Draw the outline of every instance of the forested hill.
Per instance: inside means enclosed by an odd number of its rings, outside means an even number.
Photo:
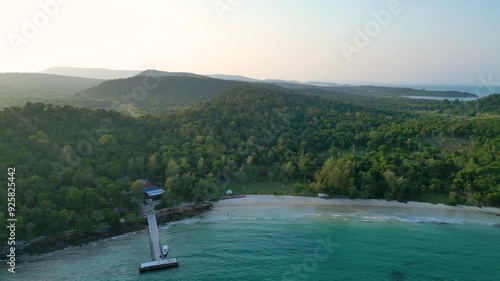
[[[238,86],[187,109],[154,116],[147,115],[137,118],[127,117],[116,112],[33,103],[0,111],[0,169],[6,171],[8,166],[16,166],[17,235],[21,239],[73,229],[82,235],[120,225],[119,218],[134,222],[139,216],[138,204],[133,199],[131,186],[134,179],[145,178],[164,185],[168,192],[163,205],[176,201],[199,201],[222,195],[220,185],[229,181],[244,183],[258,181],[297,182],[295,194],[304,195],[325,192],[333,196],[433,201],[460,204],[500,206],[500,135],[500,120],[496,118],[456,118],[452,116],[386,113],[330,100],[262,86]],[[0,212],[0,236],[5,235],[5,214]],[[6,205],[6,189],[0,189],[1,205]],[[0,184],[7,186],[7,176],[4,172],[0,177]],[[192,80],[203,85],[211,80]]]
[[[0,98],[21,97],[42,97],[62,95],[71,95],[75,93],[95,86],[101,83],[103,80],[58,75],[37,73],[0,73]]]
[[[242,82],[231,81],[201,77],[179,76],[144,76],[147,72],[142,75],[129,78],[106,81],[99,85],[82,92],[78,95],[83,98],[91,98],[94,100],[104,100],[109,101],[115,104],[128,105],[138,109],[139,112],[148,114],[160,111],[167,111],[176,108],[188,106],[197,101],[205,100],[234,86]]]
[[[148,69],[136,75],[137,76],[142,76],[161,77],[167,77],[172,76],[187,77],[206,78],[207,78],[207,76],[186,72],[173,72],[161,71],[152,69]]]
[[[343,93],[331,91],[324,88],[303,88],[299,89],[294,89],[294,91],[301,94],[318,96],[333,100],[361,106],[365,108],[370,108],[382,110],[389,110],[403,112],[413,112],[417,110],[423,110],[436,111],[443,114],[464,115],[476,115],[477,113],[500,114],[500,94],[493,94],[474,100],[464,102],[453,98],[441,100],[419,99],[411,99],[404,97],[376,96]]]
[[[438,91],[422,89],[418,89],[399,87],[369,86],[352,86],[348,85],[328,86],[316,86],[307,84],[285,83],[273,83],[285,88],[302,90],[306,89],[326,92],[330,92],[334,94],[350,94],[359,96],[374,97],[395,97],[418,96],[429,96],[453,98],[462,97],[476,97],[475,94],[457,91]]]
[[[478,99],[471,103],[471,104],[477,111],[481,112],[485,112],[497,114],[500,114],[500,94],[492,94],[485,97]]]

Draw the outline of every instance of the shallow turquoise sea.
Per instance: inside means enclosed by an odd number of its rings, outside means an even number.
[[[1,267],[0,280],[273,280],[458,280],[500,280],[500,217],[474,212],[367,206],[330,206],[316,203],[315,199],[293,199],[266,197],[251,197],[219,203],[215,210],[196,218],[162,226],[160,232],[163,240],[167,240],[170,248],[169,257],[177,257],[180,267],[161,271],[139,274],[138,267],[139,263],[148,261],[150,257],[147,231],[141,231],[75,248],[43,255],[22,257],[24,262],[18,265],[16,274],[8,274],[6,265]]]

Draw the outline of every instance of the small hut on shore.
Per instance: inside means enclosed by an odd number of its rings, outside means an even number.
[[[156,184],[151,183],[148,179],[143,179],[139,180],[142,185],[142,192],[143,192],[146,199],[150,199],[154,201],[160,199],[161,197],[165,192],[163,188]]]

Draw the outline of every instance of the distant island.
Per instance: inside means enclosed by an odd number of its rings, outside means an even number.
[[[455,98],[468,97],[478,97],[477,95],[465,92],[457,91],[439,91],[422,89],[404,88],[395,87],[373,86],[337,86],[333,87],[328,87],[327,89],[332,91],[339,92],[343,92],[347,93],[360,95],[379,96],[422,96],[445,97]]]

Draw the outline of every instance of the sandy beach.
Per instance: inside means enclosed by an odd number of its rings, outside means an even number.
[[[437,204],[418,202],[410,202],[404,203],[400,202],[374,199],[328,199],[294,196],[253,195],[248,195],[247,197],[220,201],[216,204],[216,207],[258,206],[274,205],[317,206],[347,207],[354,208],[358,207],[393,208],[398,208],[427,210],[460,212],[477,213],[481,213],[499,216],[500,218],[500,209],[491,207],[457,206],[450,206],[442,204]]]

